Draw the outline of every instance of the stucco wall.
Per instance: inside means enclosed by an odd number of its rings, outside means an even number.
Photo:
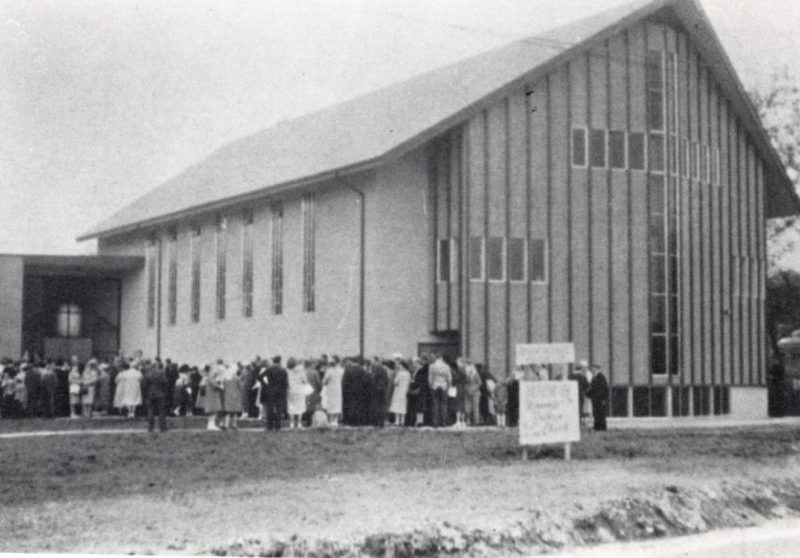
[[[161,308],[161,355],[183,362],[202,364],[217,358],[241,360],[273,355],[316,356],[320,354],[358,354],[359,344],[359,264],[360,219],[359,196],[342,182],[329,182],[311,188],[315,195],[315,312],[303,312],[301,193],[253,204],[253,316],[244,316],[242,300],[242,207],[220,213],[228,219],[228,238],[225,319],[216,319],[216,273],[215,214],[173,224],[177,231],[177,324],[168,325],[168,225],[153,233],[162,239]],[[366,194],[366,353],[384,355],[393,352],[414,353],[418,342],[429,340],[430,309],[424,287],[429,284],[430,262],[428,255],[426,154],[420,149],[385,167],[377,178],[370,172],[351,179],[351,184]],[[157,327],[146,326],[147,283],[146,266],[123,279],[121,345],[124,352],[142,351],[146,355],[155,355]],[[284,276],[283,311],[279,316],[271,312],[272,204],[278,200],[283,204],[283,262]],[[201,228],[201,309],[199,323],[191,322],[190,303],[191,266],[190,235],[195,225]],[[140,235],[100,243],[101,254],[146,254],[150,236]]]

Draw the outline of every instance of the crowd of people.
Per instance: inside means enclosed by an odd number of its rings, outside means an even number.
[[[202,368],[160,359],[90,359],[82,364],[76,356],[68,361],[44,361],[26,356],[16,363],[4,358],[0,363],[0,416],[16,418],[31,416],[92,417],[98,415],[147,416],[150,430],[154,430],[157,416],[160,430],[166,429],[166,416],[207,415],[209,430],[236,429],[241,416],[264,420],[267,430],[277,430],[285,425],[291,428],[335,428],[341,425],[464,427],[474,425],[516,426],[518,419],[518,381],[552,379],[551,369],[537,366],[517,367],[510,376],[498,380],[484,367],[465,358],[452,359],[435,354],[407,359],[398,353],[389,358],[329,357],[301,360],[276,356],[268,361],[258,357],[247,363],[227,363],[221,360]],[[596,429],[605,429],[608,386],[602,373],[582,361],[569,378],[579,382],[579,416],[586,414],[586,397],[591,398]]]

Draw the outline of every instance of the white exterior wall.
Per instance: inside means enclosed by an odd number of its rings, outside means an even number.
[[[216,319],[216,265],[215,228],[216,214],[166,225],[155,232],[162,239],[161,292],[161,357],[192,364],[205,364],[217,358],[243,360],[280,354],[284,356],[353,355],[359,352],[359,306],[360,222],[359,195],[342,184],[334,181],[315,186],[315,312],[303,312],[301,192],[283,198],[283,314],[271,314],[271,203],[278,200],[266,200],[249,206],[253,211],[253,316],[244,317],[242,302],[242,207],[220,212],[228,219],[228,245],[225,320]],[[416,354],[416,343],[429,340],[430,300],[429,220],[427,216],[427,161],[424,150],[418,150],[382,168],[377,176],[367,173],[351,179],[351,184],[366,194],[366,355],[387,355],[398,350],[407,355]],[[146,327],[147,266],[125,277],[122,286],[121,348],[126,355],[141,350],[145,356],[155,356],[157,327]],[[194,225],[201,226],[201,308],[199,323],[191,322],[191,265],[190,236]],[[176,227],[178,236],[177,324],[168,326],[168,227]],[[99,253],[145,255],[150,236],[139,234],[100,242]]]

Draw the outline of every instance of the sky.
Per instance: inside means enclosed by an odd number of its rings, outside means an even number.
[[[626,2],[618,0],[317,0],[114,0],[0,0],[0,253],[92,253],[96,248],[94,241],[76,243],[77,236],[227,142],[287,119]],[[800,21],[800,3],[796,0],[700,0],[747,89],[765,85],[772,73],[786,66],[792,75],[800,76],[796,22]]]

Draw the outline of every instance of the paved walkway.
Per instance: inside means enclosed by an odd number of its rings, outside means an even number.
[[[694,535],[646,541],[600,545],[585,549],[575,549],[552,556],[566,558],[710,558],[793,558],[797,556],[800,543],[800,520],[796,519],[770,521],[761,526],[736,529],[727,529]]]
[[[608,420],[609,429],[644,429],[711,428],[777,426],[800,427],[800,417],[787,417],[772,419],[737,419],[721,417],[692,417],[688,418],[617,418]],[[13,439],[35,437],[81,435],[107,435],[148,434],[145,421],[139,419],[131,422],[131,427],[82,429],[48,430],[40,430],[0,433],[0,439]],[[452,427],[435,429],[431,427],[408,428],[411,431],[436,431],[445,435],[449,433],[496,431],[501,429],[495,426],[480,426],[476,427],[456,428]],[[261,421],[244,420],[238,431],[251,432],[264,432]],[[204,426],[179,426],[169,429],[176,431],[208,432]],[[345,430],[373,427],[357,427],[343,426],[339,428]],[[391,431],[398,428],[388,424],[385,431]],[[100,422],[109,419],[101,417],[92,420]],[[293,432],[293,429],[285,428],[281,431]]]

